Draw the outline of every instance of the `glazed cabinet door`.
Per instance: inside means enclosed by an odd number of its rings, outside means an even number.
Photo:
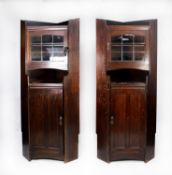
[[[145,145],[146,137],[145,139],[146,131],[146,114],[145,110],[146,106],[146,102],[145,87],[129,86],[120,86],[112,85],[111,90],[111,95],[110,108],[111,112],[110,121],[110,159],[112,160],[127,159],[144,159],[144,153]]]
[[[63,160],[63,91],[62,86],[58,86],[60,87],[30,87],[29,90],[29,108],[30,140],[31,158],[52,158],[60,160]]]
[[[138,68],[142,70],[149,70],[149,27],[145,26],[139,27],[141,26],[109,26],[107,36],[107,52],[106,69],[109,70],[121,69],[132,68]]]

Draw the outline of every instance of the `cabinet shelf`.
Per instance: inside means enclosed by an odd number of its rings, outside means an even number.
[[[131,43],[129,44],[124,44],[114,43],[110,45],[113,46],[144,46],[146,44],[144,43],[136,43],[138,44],[134,43],[136,44]]]
[[[63,87],[63,84],[61,83],[31,83],[30,82],[29,87],[36,87],[34,88],[39,87]]]
[[[133,51],[135,52],[131,51],[123,51],[123,53],[145,53],[145,51]],[[114,53],[121,53],[121,51],[111,51],[112,55]]]
[[[133,85],[139,87],[137,86],[144,87],[146,86],[146,83],[140,82],[111,82],[111,86],[119,87],[117,86],[121,87],[122,86],[124,86],[128,87],[129,89],[131,85],[132,87]]]
[[[54,51],[51,53],[62,53],[64,52]],[[31,53],[40,53],[40,51],[34,51]],[[46,51],[41,51],[41,53],[45,53],[50,54]]]
[[[39,47],[44,46],[59,46],[64,47],[64,44],[60,44],[50,43],[47,43],[43,44],[32,44],[31,46]]]

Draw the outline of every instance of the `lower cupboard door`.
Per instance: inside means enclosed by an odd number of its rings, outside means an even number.
[[[63,160],[63,88],[64,87],[61,86],[57,87],[30,87],[29,92],[29,106],[30,134],[30,155],[31,159],[47,158],[54,159]]]
[[[146,101],[145,88],[143,87],[135,87],[129,86],[131,87],[112,87],[111,90],[111,101],[110,106],[111,110],[110,123],[110,159],[113,160],[127,159],[144,160],[144,153],[146,138],[145,140],[146,134]]]

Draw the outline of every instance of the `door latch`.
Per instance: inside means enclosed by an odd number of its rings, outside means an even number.
[[[114,123],[114,118],[113,114],[110,118],[110,124],[113,125]]]
[[[61,115],[59,118],[59,125],[62,126],[63,124],[63,117]]]
[[[110,42],[108,42],[107,45],[107,50],[110,50]]]

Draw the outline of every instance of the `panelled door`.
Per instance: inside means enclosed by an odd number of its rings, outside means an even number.
[[[129,159],[144,159],[145,140],[146,141],[145,135],[146,129],[146,97],[145,88],[144,84],[139,85],[125,84],[124,85],[120,84],[111,84],[111,94],[110,109],[111,113],[110,120],[110,160]]]
[[[30,143],[31,147],[30,147],[33,159],[34,158],[52,158],[56,159],[63,160],[63,86],[61,85],[62,86],[49,87],[51,86],[45,87],[47,86],[37,87],[30,87],[29,90],[29,109],[30,139]]]

